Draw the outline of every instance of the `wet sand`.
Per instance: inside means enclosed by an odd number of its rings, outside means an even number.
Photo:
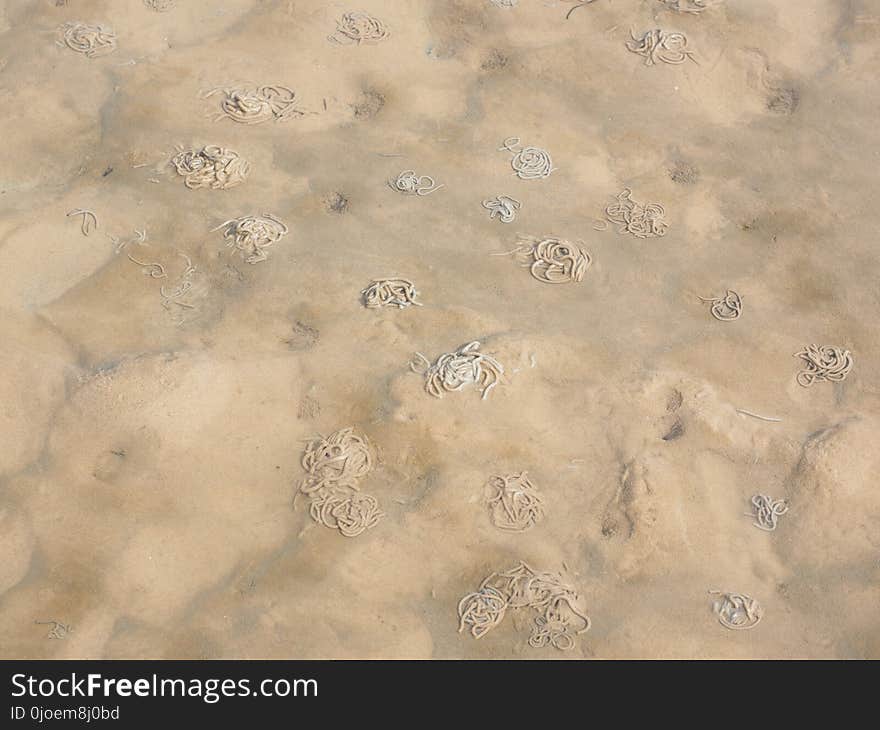
[[[508,10],[482,0],[363,0],[354,7],[328,2],[178,1],[168,12],[153,12],[139,0],[0,3],[0,325],[0,657],[194,658],[427,657],[445,658],[880,657],[880,419],[876,160],[880,9],[868,0],[730,0],[696,15],[674,13],[656,0],[598,0],[565,16],[574,3],[524,0]],[[563,571],[593,622],[569,652],[528,646],[531,614],[518,611],[479,641],[458,630],[457,602],[490,573],[521,561],[541,570]],[[362,483],[386,513],[377,526],[352,539],[312,522],[305,498],[294,502],[306,440],[352,425],[376,448],[376,466]],[[408,364],[415,351],[434,358],[475,339],[505,367],[504,379],[484,401],[473,387],[432,399]],[[520,234],[580,241],[593,260],[580,283],[545,285],[506,256]],[[252,126],[218,119],[212,88],[268,84],[295,89],[302,115]],[[524,470],[542,491],[547,516],[526,533],[499,531],[484,504],[487,479]],[[169,162],[177,147],[231,147],[252,165],[245,183],[228,190],[188,189]],[[643,239],[595,224],[622,189],[665,207],[665,236]],[[235,217],[274,214],[291,229],[250,265],[214,228]],[[799,386],[797,352],[810,342],[847,348],[855,363],[844,381]],[[625,42],[652,27],[684,32],[696,62],[648,65]],[[104,24],[117,35],[116,51],[93,59],[56,44],[59,26],[72,20]],[[762,623],[747,632],[724,629],[712,611],[711,589],[748,594],[764,608]],[[414,281],[423,307],[366,309],[359,293],[373,279],[390,275]],[[518,180],[500,143],[512,135],[550,152],[556,169],[547,179]],[[377,45],[329,43],[339,17],[353,8],[383,19],[391,36]],[[747,513],[757,492],[789,501],[775,532],[759,531]],[[445,186],[427,196],[400,195],[386,183],[409,168]],[[729,290],[742,294],[742,317],[721,323],[700,299]],[[514,223],[491,219],[481,202],[503,193],[522,202]],[[187,256],[196,270],[184,307],[162,297],[184,274]],[[71,209],[94,210],[99,226],[86,237]],[[168,278],[157,280],[126,255],[162,265]],[[54,640],[37,621],[60,621],[73,630]],[[735,409],[782,419],[762,422]]]

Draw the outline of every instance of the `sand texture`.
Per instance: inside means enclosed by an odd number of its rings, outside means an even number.
[[[679,13],[659,0],[521,0],[512,7],[486,0],[360,0],[354,5],[316,0],[177,0],[161,13],[139,0],[0,0],[0,657],[69,658],[669,658],[880,658],[880,305],[878,199],[880,4],[864,0],[726,0],[697,13]],[[488,575],[522,562],[563,575],[592,624],[567,650],[528,644],[536,613],[517,609],[479,640],[459,630],[458,602]],[[311,439],[350,427],[369,441],[372,461],[346,489],[374,497],[382,516],[353,538],[312,520],[315,498],[295,494],[307,475],[300,460]],[[416,351],[430,362],[478,341],[484,381],[433,397],[410,364]],[[541,511],[517,521],[489,508],[487,483],[526,471]],[[799,385],[800,351],[811,344],[842,348],[853,361],[842,377]],[[744,594],[760,602],[763,619],[748,631],[720,625],[710,590]],[[518,177],[503,142],[512,136],[550,155],[550,176]],[[379,18],[386,32],[376,42],[329,39],[351,9]],[[626,47],[653,29],[685,34],[688,57],[655,47],[654,61]],[[606,211],[627,188],[634,202],[662,207],[631,225],[607,221]],[[402,290],[402,306],[365,306],[362,291],[379,279],[404,279]],[[755,527],[750,500],[758,494],[787,501],[775,531]],[[532,268],[528,244],[561,240],[569,263]],[[234,90],[258,93],[253,124],[222,114]],[[81,53],[63,41],[66,22],[102,27]],[[742,299],[739,316],[713,317],[709,300],[732,290]],[[482,203],[500,196],[517,200],[510,223]]]

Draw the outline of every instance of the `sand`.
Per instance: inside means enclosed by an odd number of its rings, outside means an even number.
[[[880,415],[876,184],[879,10],[870,0],[729,0],[698,15],[675,14],[655,0],[598,0],[565,17],[572,2],[525,0],[508,9],[483,0],[320,1],[182,0],[161,14],[137,0],[8,0],[0,9],[0,334],[0,657],[394,657],[441,658],[880,657]],[[528,646],[530,615],[512,616],[479,641],[458,632],[457,602],[487,575],[522,560],[539,570],[564,571],[593,623],[570,652]],[[351,540],[310,520],[306,499],[293,504],[306,440],[352,425],[376,447],[376,467],[362,482],[386,515],[378,525]],[[483,401],[474,387],[432,398],[408,364],[415,351],[433,358],[475,340],[505,367],[504,380]],[[521,235],[578,241],[593,259],[581,282],[546,285],[505,256]],[[545,518],[523,534],[498,530],[484,501],[488,478],[525,470],[543,492]],[[230,190],[188,189],[169,162],[179,146],[232,148],[251,164],[247,180]],[[253,126],[219,119],[213,88],[292,88],[303,113]],[[665,208],[666,235],[644,240],[595,223],[623,189]],[[236,217],[268,213],[290,228],[252,265],[213,228]],[[844,381],[799,387],[797,352],[810,342],[847,348],[855,364]],[[646,66],[625,41],[654,27],[684,32],[697,62]],[[101,24],[116,32],[117,50],[93,59],[56,45],[58,27],[70,20]],[[726,630],[713,615],[711,589],[746,594],[761,603],[762,623],[749,631]],[[342,13],[356,8],[383,19],[391,35],[377,44],[341,45],[327,41]],[[519,180],[500,145],[512,135],[551,154],[555,170],[545,179]],[[412,280],[423,307],[366,309],[360,293],[373,279]],[[747,514],[755,493],[791,503],[774,532],[760,531]],[[399,194],[387,183],[409,168],[445,186],[425,196]],[[742,317],[718,322],[700,297],[720,297],[730,288],[742,295]],[[503,194],[523,203],[510,225],[491,218],[481,202]],[[182,306],[162,296],[183,282],[187,256],[195,268]],[[76,208],[94,210],[99,227],[84,237]],[[63,639],[48,638],[47,619],[73,628]],[[128,259],[163,264],[163,280]],[[738,408],[782,420],[768,423],[736,412]]]

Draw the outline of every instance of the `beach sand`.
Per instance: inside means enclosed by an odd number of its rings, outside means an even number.
[[[698,14],[677,14],[656,0],[598,0],[567,15],[573,2],[526,0],[506,9],[484,0],[317,1],[183,0],[158,13],[139,0],[0,2],[0,246],[0,657],[69,658],[373,658],[880,657],[880,356],[876,158],[880,8],[869,0],[729,0]],[[489,574],[520,562],[565,574],[593,623],[568,652],[528,646],[532,612],[516,611],[479,641],[459,631],[458,602]],[[300,460],[308,439],[351,426],[375,445],[375,468],[361,482],[386,514],[377,526],[352,539],[314,522],[297,488],[305,475]],[[504,380],[483,400],[474,387],[432,398],[408,364],[416,351],[432,359],[475,340],[504,366]],[[581,282],[550,286],[506,255],[520,234],[574,240],[593,258]],[[544,496],[546,517],[522,534],[495,528],[484,500],[488,478],[525,470]],[[252,165],[246,182],[228,190],[189,190],[169,162],[179,146],[232,148]],[[280,85],[296,91],[299,115],[251,126],[217,118],[220,96],[203,97],[210,89]],[[231,219],[267,212],[290,228],[251,265],[214,228]],[[665,208],[666,236],[642,239],[597,223],[625,187],[636,200]],[[844,381],[798,385],[798,351],[812,342],[851,350],[853,366]],[[685,33],[694,62],[647,65],[625,43],[653,27]],[[91,58],[57,44],[59,25],[79,21],[107,26],[118,38],[114,52]],[[366,309],[359,295],[372,279],[395,276],[413,281],[423,307]],[[720,626],[709,590],[747,594],[760,602],[764,619],[749,631]],[[375,45],[329,42],[341,14],[354,8],[382,19],[391,35]],[[556,169],[545,179],[518,180],[501,142],[512,136],[549,152]],[[774,532],[759,531],[748,514],[755,493],[788,500]],[[426,196],[402,195],[386,183],[409,168],[445,186]],[[721,296],[729,288],[743,296],[742,317],[716,321],[700,297]],[[523,203],[510,225],[491,218],[481,203],[503,193]],[[196,269],[183,306],[160,295],[182,282],[188,259]],[[85,236],[73,209],[93,210],[99,226]],[[39,621],[58,621],[70,629],[54,640]],[[158,280],[128,255],[167,273]]]

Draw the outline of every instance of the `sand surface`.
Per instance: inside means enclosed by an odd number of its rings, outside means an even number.
[[[877,196],[880,4],[866,0],[728,0],[697,15],[675,13],[657,0],[598,0],[565,16],[573,2],[528,0],[506,9],[485,0],[318,1],[179,0],[166,12],[151,11],[141,0],[3,0],[0,5],[0,333],[0,657],[416,657],[421,658],[880,657],[880,357]],[[491,572],[511,568],[522,559],[538,570],[563,571],[593,622],[569,652],[528,646],[531,614],[519,610],[479,641],[458,630],[457,602]],[[351,425],[376,448],[376,467],[362,482],[386,514],[377,526],[352,539],[312,521],[305,498],[294,502],[306,440]],[[434,358],[475,339],[505,367],[504,379],[484,401],[473,387],[432,399],[408,364],[415,351]],[[593,259],[581,283],[542,284],[507,256],[519,234],[577,240]],[[484,497],[488,477],[522,471],[543,491],[547,516],[526,533],[505,532],[492,525]],[[210,88],[268,84],[294,89],[302,115],[252,126],[218,119],[219,97],[202,98]],[[251,163],[248,180],[231,190],[188,189],[169,161],[178,147],[230,147]],[[664,237],[641,239],[595,222],[626,186],[639,201],[663,204],[669,228]],[[234,217],[272,213],[290,230],[251,265],[214,228]],[[849,349],[855,363],[844,381],[798,386],[798,351],[810,342]],[[625,42],[652,27],[685,32],[695,62],[646,66]],[[402,275],[416,284],[423,307],[366,309],[359,294],[372,278]],[[105,25],[118,37],[114,52],[91,58],[57,44],[59,26],[73,20]],[[711,589],[748,594],[763,606],[763,620],[749,631],[727,630],[712,611]],[[519,180],[500,144],[512,135],[550,152],[556,169],[544,180]],[[391,36],[377,44],[339,45],[327,39],[350,8],[382,18]],[[789,501],[774,533],[758,530],[747,513],[757,492]],[[396,193],[386,182],[408,168],[445,186],[424,197]],[[737,321],[718,322],[698,297],[739,291],[744,311]],[[491,219],[480,203],[502,193],[523,203],[513,224]],[[195,269],[184,307],[159,294],[179,284],[188,257]],[[99,227],[86,236],[69,210],[94,210]],[[167,278],[155,279],[127,255],[163,266]],[[58,621],[70,629],[54,639],[39,621]],[[773,423],[738,414],[737,408],[782,420]]]

